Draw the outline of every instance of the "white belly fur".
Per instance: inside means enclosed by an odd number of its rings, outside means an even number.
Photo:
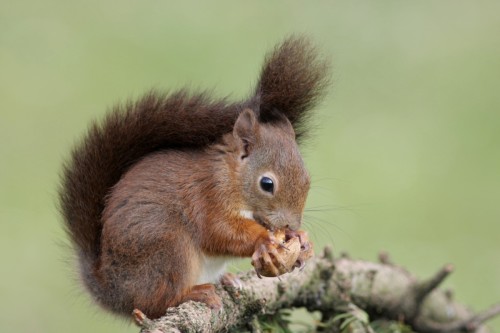
[[[226,272],[226,266],[232,259],[231,257],[219,256],[210,256],[202,255],[200,259],[201,272],[197,280],[196,284],[215,283],[219,281],[220,277]]]

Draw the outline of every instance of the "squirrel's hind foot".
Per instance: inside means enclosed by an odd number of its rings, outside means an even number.
[[[191,289],[187,294],[183,296],[180,302],[181,303],[188,301],[192,301],[204,303],[213,310],[219,311],[222,307],[222,302],[220,296],[216,294],[215,290],[215,286],[212,284],[201,284],[199,285],[194,285]]]

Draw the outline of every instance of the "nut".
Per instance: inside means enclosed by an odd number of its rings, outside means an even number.
[[[274,232],[274,236],[276,241],[280,243],[275,245],[277,252],[285,265],[281,265],[277,263],[276,258],[273,258],[274,265],[278,270],[278,275],[276,275],[270,267],[263,267],[258,273],[263,276],[269,277],[273,277],[281,275],[292,271],[301,251],[301,246],[300,241],[298,237],[294,237],[286,241],[286,235],[284,229],[279,229]]]

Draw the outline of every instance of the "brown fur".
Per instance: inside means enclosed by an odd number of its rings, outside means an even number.
[[[183,91],[168,95],[150,93],[137,102],[116,107],[100,124],[94,123],[65,166],[60,193],[62,213],[66,222],[66,228],[80,259],[80,268],[84,283],[96,300],[107,309],[127,315],[136,307],[151,317],[161,316],[167,307],[176,305],[186,300],[201,300],[214,307],[220,306],[211,286],[195,285],[201,270],[201,256],[251,256],[257,248],[265,248],[272,240],[267,229],[282,227],[297,229],[300,225],[302,213],[309,186],[309,178],[296,144],[294,127],[299,135],[303,134],[307,112],[323,90],[326,79],[323,62],[319,61],[314,50],[305,39],[291,37],[267,57],[255,95],[246,101],[232,104],[225,101],[213,101],[205,94],[193,95]],[[265,173],[271,173],[276,179],[274,196],[261,191],[258,180]],[[241,217],[240,210],[254,211],[254,219]]]

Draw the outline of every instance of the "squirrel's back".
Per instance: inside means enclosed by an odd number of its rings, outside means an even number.
[[[214,100],[205,93],[195,94],[183,90],[168,94],[150,92],[137,101],[116,106],[101,122],[94,122],[83,139],[74,149],[64,166],[60,189],[60,207],[68,234],[84,266],[91,266],[98,261],[101,247],[102,215],[109,192],[131,165],[151,153],[158,150],[207,146],[232,130],[235,121],[242,110],[246,108],[253,109],[261,122],[272,122],[283,114],[290,120],[299,140],[307,131],[308,112],[322,95],[329,79],[328,63],[318,55],[315,49],[306,38],[292,36],[276,47],[266,58],[254,92],[248,99],[238,103],[231,103],[224,100]]]

